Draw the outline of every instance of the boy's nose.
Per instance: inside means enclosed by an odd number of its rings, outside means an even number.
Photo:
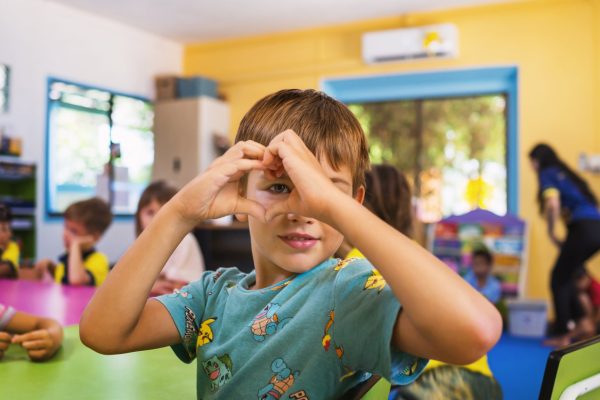
[[[309,223],[309,224],[313,222],[313,220],[309,218],[301,216],[297,214],[293,213],[288,213],[287,215],[287,219],[292,222],[298,223],[299,222],[305,223]]]

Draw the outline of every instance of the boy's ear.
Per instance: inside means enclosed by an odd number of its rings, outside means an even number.
[[[356,193],[354,196],[355,200],[359,202],[361,204],[363,204],[365,198],[366,190],[363,184],[361,187],[360,185],[356,191]]]

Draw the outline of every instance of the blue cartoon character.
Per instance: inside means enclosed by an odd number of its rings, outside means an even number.
[[[294,384],[295,380],[299,375],[299,371],[292,372],[287,366],[283,359],[277,358],[272,362],[271,369],[274,374],[267,385],[258,391],[258,400],[277,400],[281,398],[290,387]]]
[[[268,303],[263,309],[253,320],[250,325],[250,328],[255,340],[260,342],[264,341],[266,336],[275,334],[279,329],[280,331],[291,318],[282,319],[278,316],[277,312],[280,308],[279,304],[273,303]]]
[[[227,353],[218,357],[216,355],[202,362],[203,369],[209,378],[211,383],[211,391],[215,391],[217,390],[231,379],[232,375],[232,368],[233,368],[231,359]]]

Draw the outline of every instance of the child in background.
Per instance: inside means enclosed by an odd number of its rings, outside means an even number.
[[[20,259],[20,249],[16,242],[11,240],[12,236],[11,221],[12,223],[12,214],[9,208],[5,204],[0,204],[0,278],[17,278],[18,274]]]
[[[102,284],[109,272],[109,262],[107,256],[95,249],[95,245],[109,226],[112,220],[112,214],[107,203],[99,198],[93,198],[71,204],[64,212],[63,242],[66,252],[60,256],[58,265],[47,258],[36,262],[35,269],[38,279],[43,279],[48,275],[52,277],[55,282],[71,285],[77,285],[98,286]]]
[[[322,93],[311,90],[283,90],[259,100],[241,121],[235,145],[165,204],[121,260],[88,305],[80,321],[80,336],[84,344],[102,353],[113,354],[171,345],[180,358],[188,363],[197,357],[197,395],[202,399],[275,398],[334,399],[376,373],[402,385],[416,379],[429,356],[460,364],[478,359],[498,340],[501,330],[501,317],[490,303],[436,258],[360,205],[364,195],[364,174],[369,162],[365,136],[356,117],[343,104]],[[163,265],[183,237],[201,221],[233,214],[248,220],[255,268],[249,275],[229,267],[210,272],[174,294],[148,299],[148,294]],[[331,258],[345,237],[364,252],[366,259],[339,260]]]
[[[52,319],[40,317],[16,311],[11,307],[6,306],[0,303],[0,358],[1,360],[10,344],[21,345],[27,352],[31,360],[38,361],[46,360],[52,357],[60,347],[63,339],[63,332],[62,328],[58,322]]]
[[[489,367],[486,354],[483,357],[471,364],[460,366],[447,364],[436,360],[430,360],[422,375],[413,382],[404,386],[394,386],[391,390],[390,399],[435,399],[454,400],[475,399],[498,400],[502,398],[502,392]],[[366,190],[364,205],[381,219],[409,237],[411,236],[413,223],[412,197],[410,187],[406,178],[401,171],[390,165],[375,165],[365,174]],[[363,257],[359,250],[354,249],[348,253],[348,257]],[[344,245],[351,246],[346,240]]]
[[[204,264],[202,255],[197,241],[191,233],[188,233],[177,247],[173,253],[166,262],[164,267],[161,273],[151,289],[151,295],[159,295],[171,293],[176,289],[179,289],[188,283],[196,280],[200,278],[204,269]],[[159,209],[177,193],[177,189],[170,186],[164,181],[158,181],[149,185],[144,191],[140,197],[135,217],[136,229],[136,236],[139,236],[143,230],[148,226]]]
[[[493,256],[487,248],[482,247],[474,250],[472,254],[472,269],[466,273],[465,278],[469,284],[481,293],[490,301],[494,304],[498,303],[501,298],[501,282],[494,276],[491,273],[493,266]]]

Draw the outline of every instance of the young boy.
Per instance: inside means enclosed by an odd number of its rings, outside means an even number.
[[[63,331],[61,325],[56,321],[49,318],[39,317],[25,313],[16,311],[11,307],[0,304],[0,358],[1,360],[10,344],[21,345],[27,352],[31,360],[38,361],[46,360],[52,357],[61,346],[63,338]]]
[[[0,204],[0,278],[16,278],[18,275],[20,256],[20,249],[16,242],[12,241],[12,230],[11,228],[12,214],[9,208],[5,204]]]
[[[49,259],[40,260],[35,266],[37,274],[40,279],[45,275],[49,273],[57,283],[72,285],[79,285],[98,286],[102,284],[109,272],[109,264],[107,256],[93,248],[112,221],[112,214],[108,205],[102,199],[93,198],[71,204],[65,211],[64,220],[63,241],[66,253],[59,257],[59,263],[55,264]]]
[[[364,195],[363,178],[369,162],[366,141],[358,121],[344,105],[324,94],[311,90],[284,90],[261,99],[242,119],[235,145],[164,205],[99,289],[85,311],[80,324],[80,337],[87,346],[107,355],[171,345],[181,359],[188,362],[198,356],[197,398],[334,399],[376,373],[396,383],[408,383],[419,374],[429,356],[455,363],[468,363],[480,357],[499,339],[502,321],[493,306],[437,259],[360,205]],[[255,271],[247,275],[234,268],[208,272],[199,280],[170,295],[146,299],[164,263],[185,234],[202,220],[232,214],[248,220]],[[365,260],[342,261],[331,258],[346,235],[377,268],[378,272]]]
[[[481,293],[491,302],[495,304],[499,302],[501,298],[501,284],[499,280],[491,274],[493,263],[493,257],[490,251],[486,248],[481,247],[473,251],[472,256],[472,269],[466,274],[465,278],[469,284]]]

